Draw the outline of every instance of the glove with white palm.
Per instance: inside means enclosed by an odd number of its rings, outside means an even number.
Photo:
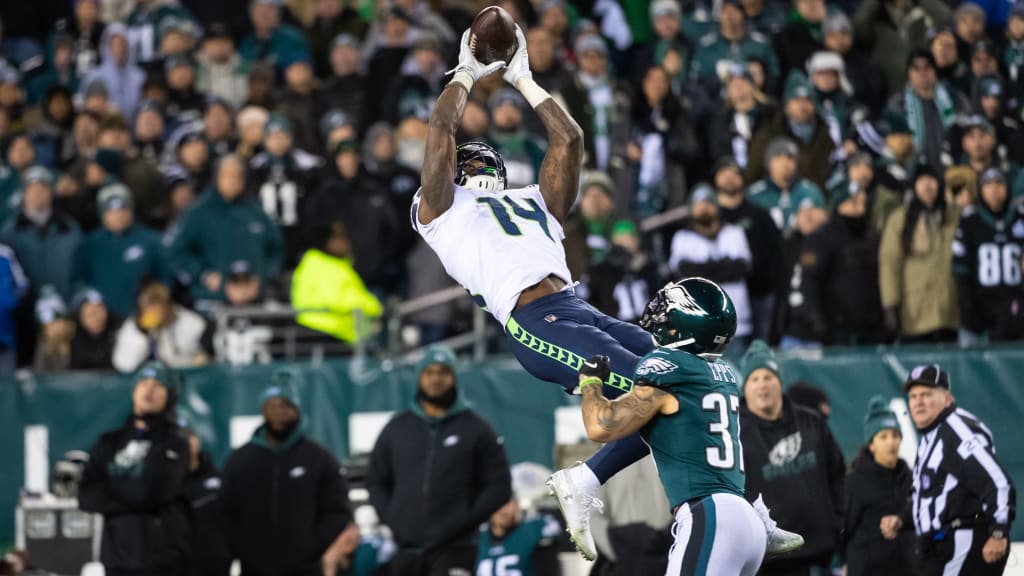
[[[510,84],[518,88],[518,82],[522,79],[528,79],[532,80],[532,71],[530,70],[526,38],[520,26],[516,24],[516,29],[515,33],[517,42],[517,49],[510,60],[502,77]]]
[[[469,45],[470,32],[468,28],[462,36],[459,47],[458,65],[447,73],[452,75],[451,82],[462,84],[467,90],[471,90],[474,83],[479,80],[505,67],[507,62],[497,61],[486,65],[478,61]]]

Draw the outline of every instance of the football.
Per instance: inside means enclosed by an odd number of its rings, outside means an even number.
[[[477,60],[485,65],[498,61],[509,62],[517,49],[517,44],[515,22],[509,13],[501,7],[491,6],[480,11],[474,19],[470,27],[469,46]]]

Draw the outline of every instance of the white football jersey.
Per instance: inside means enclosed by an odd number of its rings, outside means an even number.
[[[504,326],[508,320],[522,291],[552,274],[571,285],[571,280],[562,243],[564,233],[561,224],[549,212],[537,185],[516,189],[508,189],[497,193],[464,188],[455,184],[453,205],[429,224],[421,224],[418,213],[421,192],[417,192],[411,209],[412,225],[439,257],[447,273],[469,291],[479,305],[489,312]]]

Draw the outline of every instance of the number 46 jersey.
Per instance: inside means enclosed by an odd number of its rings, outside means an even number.
[[[727,493],[743,497],[745,480],[738,418],[739,400],[738,379],[728,365],[720,360],[710,361],[686,352],[659,347],[640,359],[634,374],[635,385],[653,386],[674,395],[679,403],[679,411],[671,415],[658,415],[641,429],[640,434],[650,447],[670,504],[674,508],[690,500],[720,493]]]
[[[413,200],[411,211],[412,225],[439,257],[447,273],[469,291],[478,304],[490,313],[504,326],[508,320],[522,291],[552,274],[571,285],[571,278],[562,244],[564,234],[561,225],[548,211],[538,186],[492,192],[470,189],[455,185],[453,205],[429,224],[421,224],[418,214],[422,191],[418,191]]]

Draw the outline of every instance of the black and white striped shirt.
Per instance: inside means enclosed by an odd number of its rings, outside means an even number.
[[[1015,491],[1011,480],[996,458],[991,431],[972,414],[954,405],[943,411],[932,425],[921,431],[913,476],[913,517],[916,531],[919,536],[930,535],[943,530],[981,526],[987,526],[990,534],[998,530],[1007,535],[1015,512]]]

